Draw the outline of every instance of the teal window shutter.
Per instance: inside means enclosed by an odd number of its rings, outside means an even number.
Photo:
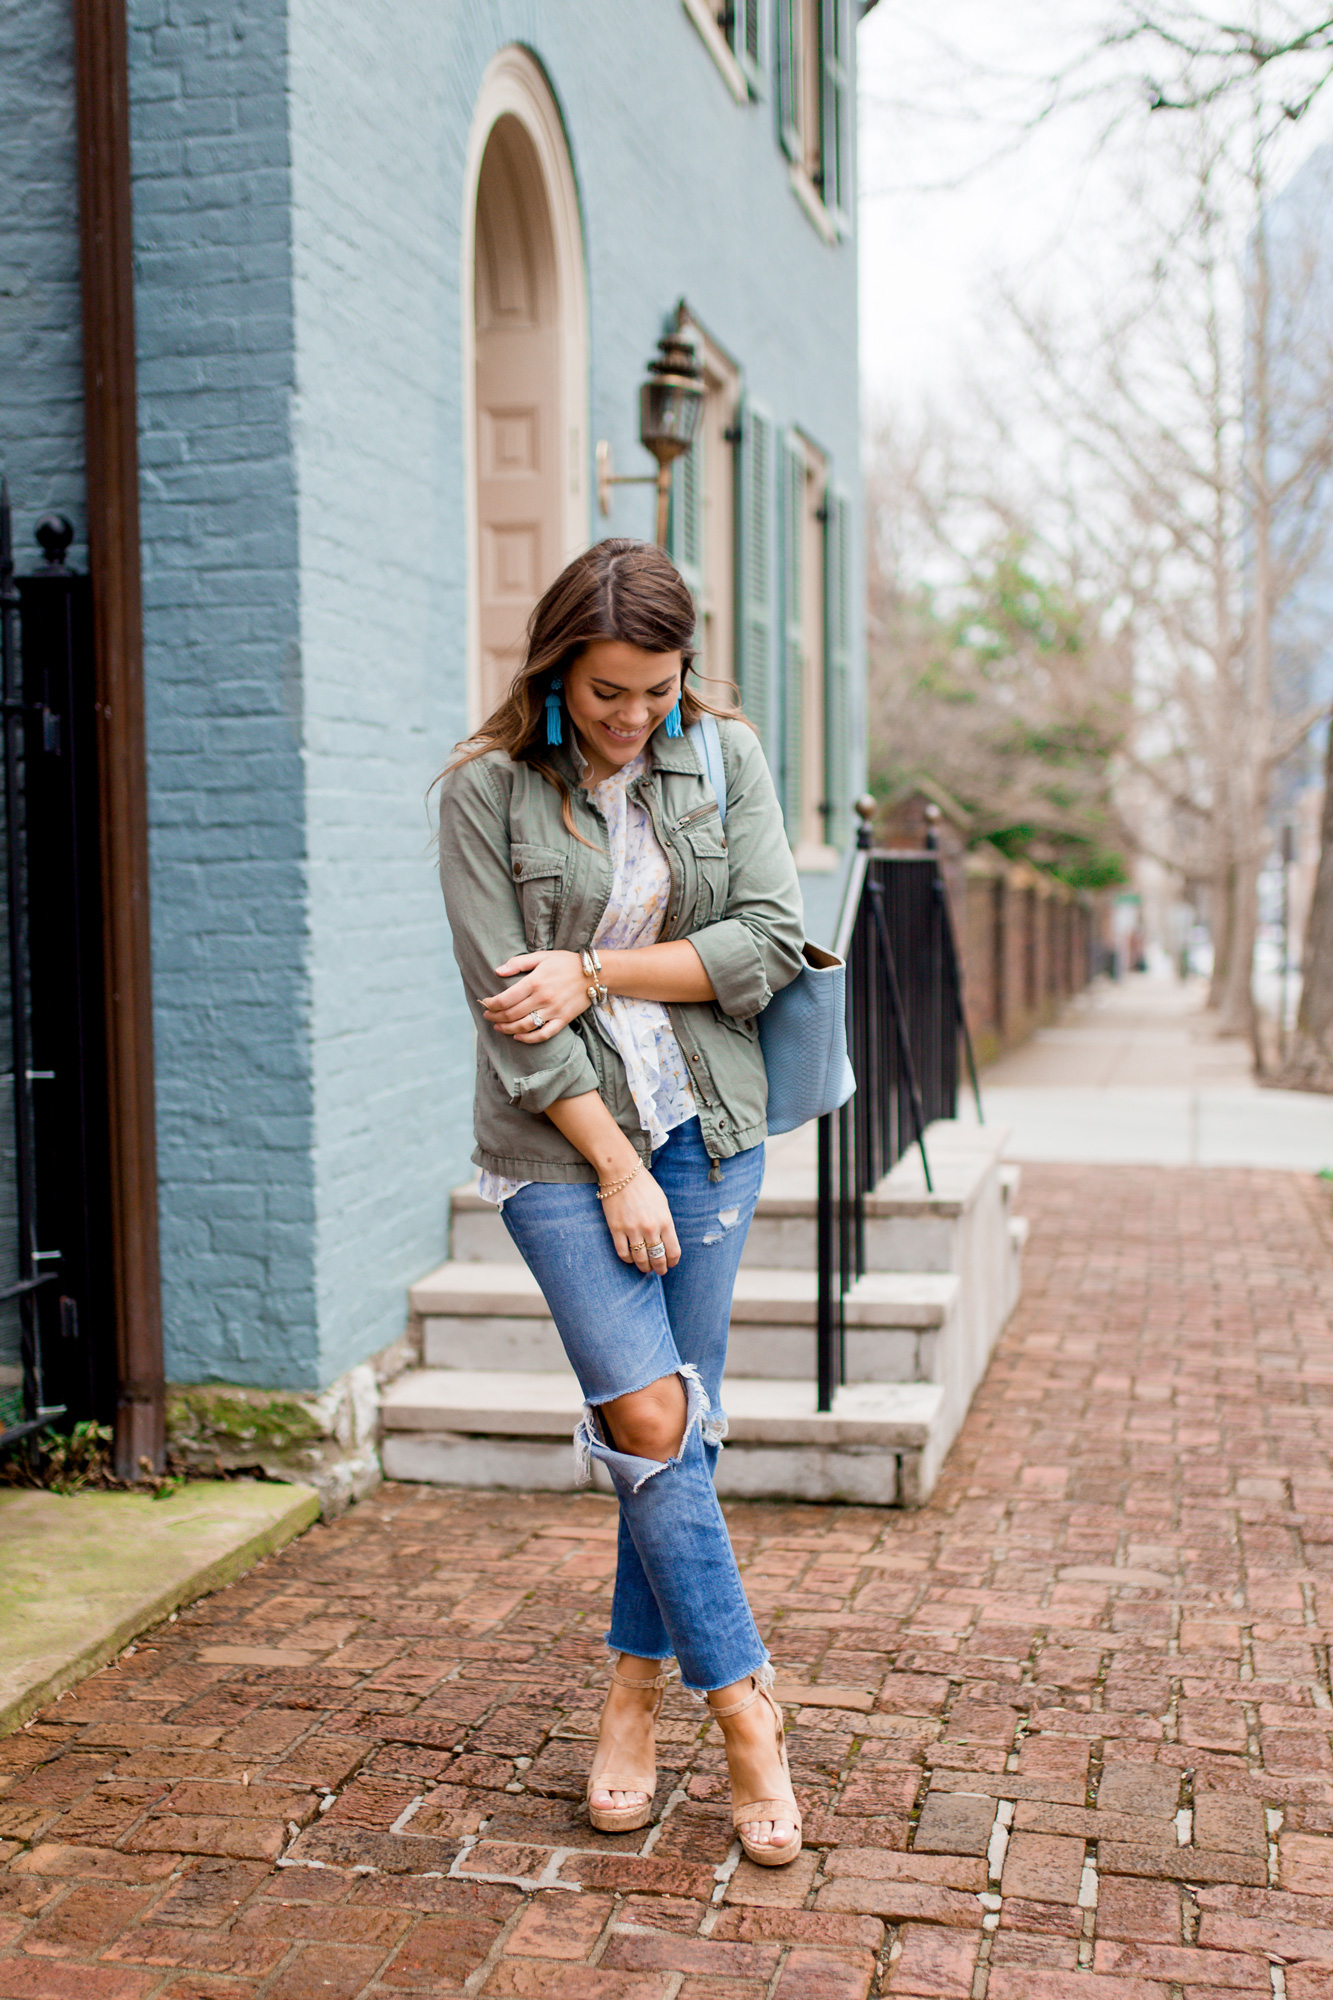
[[[785,151],[793,161],[800,162],[803,158],[801,107],[801,14],[803,4],[815,4],[815,0],[777,0],[777,102],[780,140]]]
[[[788,433],[782,440],[780,486],[780,596],[781,781],[780,790],[790,840],[797,842],[802,832],[805,665],[802,623],[802,554],[806,473],[805,456],[795,438]]]
[[[744,65],[758,72],[760,64],[761,10],[760,0],[738,0],[737,12],[740,37],[736,52]]]
[[[772,684],[773,678],[773,480],[774,425],[766,412],[747,397],[738,411],[740,434],[735,482],[736,513],[734,537],[736,630],[735,649],[736,674],[742,707],[757,731],[771,765],[774,761]]]
[[[668,525],[667,550],[691,591],[698,612],[702,615],[704,590],[704,434],[702,422],[691,448],[675,462]]]
[[[851,508],[847,495],[830,487],[825,505],[825,839],[840,849],[852,838],[852,693],[851,668],[852,584]]]
[[[752,95],[758,95],[761,79],[761,37],[762,15],[761,0],[725,0],[718,13],[718,21],[744,73]]]
[[[849,161],[849,41],[848,0],[819,0],[821,19],[822,102],[820,109],[820,191],[826,209],[844,227],[849,225],[850,166]]]

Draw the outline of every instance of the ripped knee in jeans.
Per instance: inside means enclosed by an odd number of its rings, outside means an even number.
[[[686,1408],[678,1445],[664,1460],[619,1448],[603,1406],[586,1404],[573,1438],[579,1483],[586,1484],[591,1476],[591,1459],[598,1458],[623,1479],[629,1477],[631,1491],[637,1492],[647,1480],[680,1461],[686,1450],[691,1430],[697,1425],[704,1444],[720,1446],[727,1432],[726,1414],[714,1410],[694,1364],[685,1363],[674,1373],[684,1387]]]

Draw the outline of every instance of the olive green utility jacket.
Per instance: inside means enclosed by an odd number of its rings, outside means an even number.
[[[494,969],[513,955],[536,949],[580,950],[591,943],[610,897],[613,879],[605,822],[581,783],[567,744],[550,750],[550,762],[566,777],[580,842],[564,826],[558,791],[530,765],[495,751],[449,770],[441,782],[440,873],[455,954],[476,1025],[478,1055],[473,1160],[481,1167],[512,1178],[562,1182],[594,1180],[596,1172],[543,1113],[556,1101],[597,1090],[645,1162],[650,1150],[620,1059],[593,1006],[542,1044],[523,1044],[489,1026],[480,1001],[505,986]],[[669,863],[671,886],[662,940],[689,939],[699,954],[717,996],[714,1002],[669,1005],[670,1021],[686,1059],[708,1154],[716,1160],[755,1146],[764,1138],[767,1083],[755,1019],[774,993],[794,979],[803,965],[802,898],[775,791],[758,739],[747,724],[719,722],[728,797],[726,830],[689,735],[672,739],[661,725],[650,739],[651,766],[628,790],[646,809]]]

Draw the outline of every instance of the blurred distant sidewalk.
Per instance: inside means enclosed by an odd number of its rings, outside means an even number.
[[[1113,985],[1102,981],[1068,1006],[1058,1023],[1037,1033],[982,1074],[985,1121],[1013,1128],[1008,1154],[1017,1160],[1268,1167],[1305,1171],[1333,1170],[1333,1097],[1258,1088],[1251,1075],[1249,1045],[1240,1038],[1219,1038],[1204,1008],[1205,982],[1142,973]],[[973,1117],[970,1095],[960,1100],[960,1117]]]

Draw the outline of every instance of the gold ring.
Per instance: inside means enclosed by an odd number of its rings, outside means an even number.
[[[638,1242],[632,1242],[629,1246],[632,1251],[646,1250],[646,1242],[642,1240]]]

